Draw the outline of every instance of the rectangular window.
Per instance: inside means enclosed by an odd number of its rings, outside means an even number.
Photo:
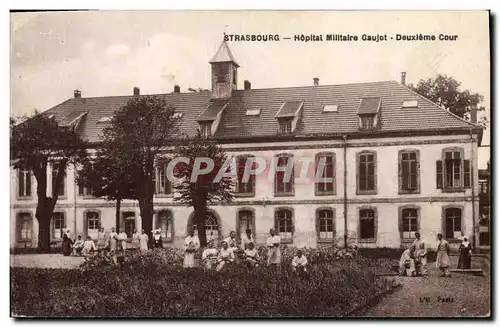
[[[293,239],[293,231],[294,231],[292,219],[292,212],[289,210],[278,210],[276,213],[276,229],[283,242],[291,242]]]
[[[443,187],[443,167],[442,162],[443,161],[439,160],[437,161],[436,162],[436,188],[438,189],[442,189]]]
[[[361,209],[360,212],[360,239],[363,240],[371,240],[375,239],[376,232],[375,231],[375,214],[374,210],[370,209]]]
[[[281,134],[288,134],[292,133],[292,120],[290,119],[281,119],[279,123],[280,127],[279,132]]]
[[[133,212],[124,212],[123,214],[124,226],[124,230],[127,235],[128,238],[131,238],[133,234],[135,227],[135,213]]]
[[[166,241],[171,241],[173,238],[173,228],[171,212],[165,210],[158,213],[158,221],[156,225],[157,227],[161,228],[161,237]]]
[[[458,188],[462,187],[462,178],[461,180],[462,172],[462,160],[460,151],[446,151],[445,154],[445,187],[450,188]]]
[[[278,168],[275,174],[275,195],[293,195],[294,189],[294,177],[293,160],[293,156],[279,156],[278,158],[277,167],[288,167],[283,171],[278,171]],[[290,177],[286,173],[291,170]]]
[[[461,218],[461,212],[462,212],[460,208],[447,208],[445,211],[445,238],[450,239],[458,239],[462,237]]]
[[[329,209],[318,210],[318,237],[320,241],[334,240],[333,239],[335,235],[334,224],[334,214],[333,210]]]
[[[172,193],[172,189],[171,184],[167,177],[167,165],[163,165],[155,168],[155,173],[154,171],[155,176],[154,181],[153,181],[155,185],[155,194],[166,195],[170,194]]]
[[[32,233],[32,227],[33,221],[30,214],[24,213],[18,215],[18,241],[26,242],[27,241],[31,241]]]
[[[58,239],[63,237],[62,236],[66,227],[64,213],[60,212],[54,212],[52,219],[52,228],[53,232],[52,234],[54,239]]]
[[[402,209],[402,238],[405,239],[411,239],[415,238],[415,234],[418,230],[418,210],[413,208]]]
[[[316,169],[315,178],[317,178],[315,185],[316,193],[320,195],[331,194],[335,193],[335,158],[333,154],[321,154],[316,157]]]
[[[56,186],[56,182],[60,164],[54,163],[52,167],[52,192],[53,196],[55,196]],[[58,196],[65,196],[66,174],[66,172],[64,172],[64,176],[62,181],[62,185],[60,187],[59,191]]]
[[[97,239],[100,226],[100,220],[99,213],[97,212],[87,212],[85,218],[86,218],[87,226],[87,236],[89,236],[93,239]]]
[[[246,234],[246,230],[248,229],[252,231],[253,238],[256,235],[253,235],[254,231],[253,220],[253,212],[249,210],[241,210],[238,214],[238,234],[240,238],[240,241]]]
[[[415,150],[410,152],[400,152],[400,190],[404,192],[417,192],[419,187],[419,177],[418,164],[419,166],[418,158],[418,154]]]
[[[27,197],[31,196],[31,172],[32,171],[28,170],[19,169],[18,172],[18,196],[21,197]]]
[[[362,129],[372,129],[374,126],[374,117],[370,116],[368,117],[361,117],[362,125]]]
[[[236,159],[237,177],[238,179],[236,187],[236,193],[240,195],[249,195],[253,196],[255,192],[255,176],[256,175],[252,174],[248,176],[248,180],[244,181],[244,175],[247,165],[249,166],[248,169],[255,169],[256,163],[251,157],[245,156],[238,156]]]
[[[371,153],[361,153],[358,158],[359,162],[358,173],[359,178],[358,179],[358,191],[363,192],[369,192],[376,191],[375,159],[375,154]]]
[[[200,126],[200,132],[202,136],[206,138],[211,136],[211,129],[212,123],[201,123]]]

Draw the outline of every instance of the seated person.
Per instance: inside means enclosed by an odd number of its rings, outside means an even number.
[[[73,251],[72,255],[77,256],[75,255],[80,255],[82,250],[83,250],[84,242],[82,239],[81,235],[78,235],[78,237],[76,241],[74,242],[73,247]]]
[[[217,271],[221,271],[227,264],[231,264],[235,259],[234,253],[232,249],[228,247],[228,243],[225,241],[222,242],[222,247],[220,250],[218,258],[218,265],[216,269]]]
[[[207,247],[203,252],[202,255],[202,263],[205,270],[212,270],[215,266],[216,265],[219,252],[214,246],[214,244],[213,240],[212,240],[208,242]]]
[[[415,262],[414,257],[415,259],[415,247],[413,244],[412,246],[404,251],[401,257],[399,265],[399,273],[401,276],[405,276],[412,277],[416,275]]]
[[[297,253],[296,257],[295,255],[292,261],[292,269],[295,273],[295,271],[300,272],[306,272],[307,270],[307,268],[306,267],[308,262],[306,257],[303,254],[302,250],[298,250]]]
[[[247,248],[244,252],[245,261],[247,265],[249,268],[258,267],[260,263],[260,257],[257,250],[256,250],[253,242],[251,242],[247,244]]]
[[[97,249],[94,242],[89,235],[87,238],[83,245],[83,250],[82,248],[81,254],[85,256],[89,254],[92,251],[97,251]]]

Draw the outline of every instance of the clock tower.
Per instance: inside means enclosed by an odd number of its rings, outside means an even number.
[[[212,68],[211,78],[212,80],[212,100],[219,100],[230,99],[233,89],[237,89],[237,69],[239,66],[233,56],[226,42],[224,40],[216,53],[209,62]]]

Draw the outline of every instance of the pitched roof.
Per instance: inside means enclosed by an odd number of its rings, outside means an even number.
[[[365,114],[375,114],[379,111],[381,103],[381,98],[379,97],[372,97],[368,98],[365,98],[361,99],[358,111],[358,114],[362,115]]]
[[[197,120],[200,121],[211,121],[215,120],[217,116],[227,105],[227,101],[216,101],[218,102],[214,102],[210,103],[198,118]]]
[[[317,135],[367,133],[359,131],[359,120],[358,111],[361,99],[379,97],[381,101],[379,112],[380,119],[379,132],[408,132],[422,130],[431,130],[437,133],[441,130],[458,129],[468,130],[477,126],[454,115],[404,86],[394,81],[351,84],[244,90],[233,90],[231,98],[228,100],[217,131],[213,137],[230,139],[275,136],[279,128],[279,123],[275,116],[285,102],[303,102],[301,116],[294,134],[298,136],[312,136]],[[111,116],[134,95],[87,98],[72,98],[58,105],[46,112],[60,122],[72,112],[85,110],[89,113],[80,121],[77,130],[82,137],[92,142],[100,141],[99,135],[106,124],[96,124],[103,117]],[[195,135],[199,125],[198,121],[204,111],[211,116],[213,110],[218,113],[221,108],[217,106],[211,107],[211,91],[190,93],[173,93],[157,95],[176,108],[176,113],[183,113],[178,132],[192,136]],[[402,102],[408,100],[418,100],[418,107],[402,108]],[[338,112],[323,112],[324,105],[338,105]],[[261,115],[255,116],[246,115],[247,110],[259,110]]]
[[[223,41],[219,47],[218,51],[216,53],[209,62],[210,63],[225,62],[232,62],[238,67],[240,67],[234,58],[229,47],[225,41]]]

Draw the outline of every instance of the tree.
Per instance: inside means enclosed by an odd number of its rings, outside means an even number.
[[[226,176],[217,180],[218,171],[222,170],[227,174],[227,156],[224,150],[213,141],[207,140],[198,132],[197,136],[182,143],[180,143],[176,146],[174,159],[187,158],[190,163],[179,163],[175,166],[174,173],[175,177],[181,180],[173,186],[179,194],[173,200],[186,204],[194,208],[194,218],[193,223],[196,224],[201,247],[206,245],[205,218],[208,212],[209,204],[226,203],[232,200],[233,196],[232,190],[233,184],[233,178]],[[214,164],[212,169],[207,174],[199,175],[196,179],[192,180],[192,174],[195,167],[195,162],[196,158],[208,158],[212,160]],[[198,168],[203,169],[208,168],[206,163],[201,163]]]
[[[468,90],[461,91],[460,89],[461,83],[450,76],[439,74],[434,79],[430,78],[426,80],[420,80],[416,86],[409,84],[409,88],[456,115],[465,119],[470,119],[470,110],[472,104],[480,104],[483,100],[483,96],[477,93],[473,93]],[[486,127],[488,123],[486,117],[483,116],[479,121],[480,126]],[[480,110],[484,110],[483,106]]]
[[[121,201],[125,199],[137,200],[137,195],[135,183],[132,179],[132,171],[124,160],[119,160],[120,156],[116,152],[120,147],[115,146],[113,140],[103,138],[102,143],[97,150],[94,156],[87,158],[81,165],[82,167],[77,176],[77,184],[88,188],[93,196],[106,198],[107,201],[116,201],[115,222],[117,233],[120,233],[120,213]]]
[[[135,191],[139,204],[143,229],[148,232],[152,230],[154,209],[153,204],[154,189],[153,180],[155,159],[172,140],[173,136],[177,133],[179,119],[174,116],[175,108],[167,103],[164,99],[157,96],[137,96],[132,98],[122,107],[118,110],[108,126],[103,131],[104,139],[110,140],[110,145],[114,150],[111,159],[119,163],[120,167],[124,167],[132,182],[136,187]]]
[[[46,115],[35,112],[34,116],[21,123],[14,126],[11,119],[11,142],[10,157],[13,168],[31,171],[37,180],[37,204],[35,217],[37,218],[39,226],[38,237],[38,250],[46,253],[50,248],[50,221],[65,177],[67,166],[82,161],[87,155],[87,143],[78,136],[75,130],[75,124],[68,126],[61,126],[53,119]],[[57,169],[51,196],[47,196],[47,168],[49,164],[55,165]]]

